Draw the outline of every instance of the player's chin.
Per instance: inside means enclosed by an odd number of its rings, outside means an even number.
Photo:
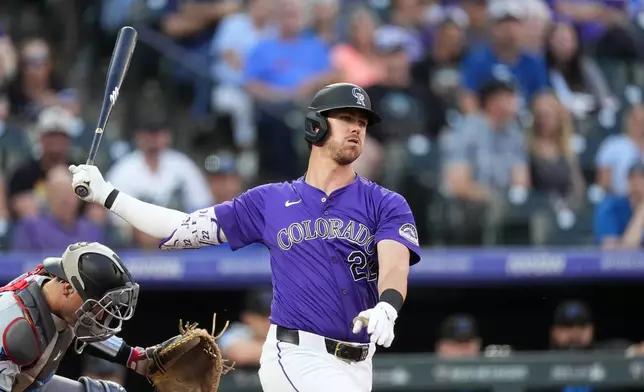
[[[360,148],[346,148],[339,155],[337,160],[339,164],[343,165],[347,165],[352,163],[356,160],[357,160],[363,150]]]

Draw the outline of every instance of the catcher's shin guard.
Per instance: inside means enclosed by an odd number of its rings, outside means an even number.
[[[78,379],[79,382],[84,385],[86,392],[128,392],[122,386],[112,381],[98,380],[83,376]]]

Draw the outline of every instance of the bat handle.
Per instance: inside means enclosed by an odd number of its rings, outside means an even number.
[[[74,191],[77,196],[81,198],[86,198],[89,194],[89,184],[83,183],[84,184],[79,184],[75,187]]]
[[[78,184],[74,189],[75,194],[80,198],[84,198],[88,196],[90,191],[88,182]],[[93,165],[94,161],[93,157],[91,157],[87,160],[86,165]]]

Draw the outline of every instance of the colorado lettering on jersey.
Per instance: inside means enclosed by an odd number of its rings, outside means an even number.
[[[367,280],[369,283],[378,279],[378,268],[375,256],[376,250],[376,244],[375,237],[367,226],[353,220],[344,221],[336,218],[318,218],[314,221],[308,220],[292,223],[287,227],[279,230],[276,239],[280,249],[287,251],[295,244],[318,239],[328,240],[335,239],[345,240],[359,248],[350,252],[345,261],[350,264],[350,272],[354,281]]]
[[[343,239],[363,248],[364,252],[370,256],[374,254],[376,249],[375,242],[375,237],[371,232],[368,227],[360,223],[350,220],[346,224],[343,220],[335,218],[317,218],[314,222],[311,220],[304,220],[300,222],[294,222],[287,227],[283,228],[278,231],[276,240],[280,248],[284,250],[289,250],[294,244],[317,239]]]

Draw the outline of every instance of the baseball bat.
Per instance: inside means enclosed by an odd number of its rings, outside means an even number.
[[[105,90],[102,105],[95,132],[86,163],[88,165],[93,165],[101,141],[113,108],[118,98],[120,89],[127,72],[136,45],[138,33],[133,27],[125,26],[119,32],[110,61],[106,78]],[[77,195],[82,198],[89,194],[89,184],[85,183],[76,186],[74,190]]]

